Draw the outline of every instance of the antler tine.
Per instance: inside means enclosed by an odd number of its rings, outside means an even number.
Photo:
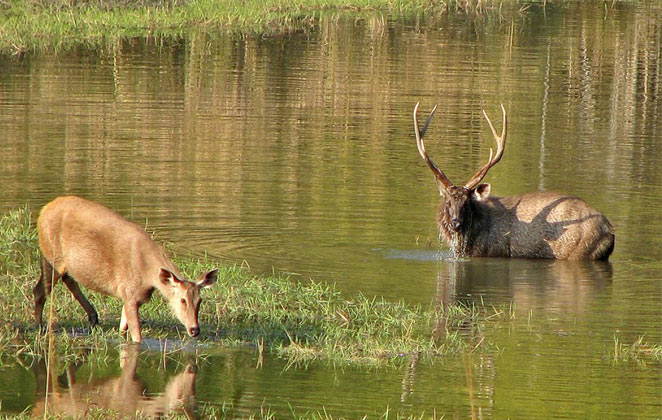
[[[414,128],[417,147],[418,150],[420,155],[425,159],[426,152],[421,140],[421,133],[419,129],[417,118],[417,114],[420,103],[421,102],[417,102],[414,109],[413,116]]]
[[[497,147],[496,153],[492,153],[494,149],[490,148],[490,156],[486,165],[485,165],[465,184],[465,188],[472,189],[481,182],[491,167],[495,166],[502,158],[505,148],[507,129],[507,117],[505,107],[501,104],[503,118],[502,123],[502,131],[500,137],[497,133],[491,121],[484,110],[482,112],[493,134]]]
[[[505,144],[507,129],[507,123],[506,112],[502,103],[501,106],[503,118],[502,123],[502,131],[501,136],[497,135],[496,131],[491,121],[484,110],[482,111],[485,118],[493,134],[495,141],[497,145],[497,152],[495,156],[494,155],[494,160],[490,159],[491,165],[492,166],[499,162],[503,154],[505,148]]]
[[[434,162],[430,158],[426,151],[425,146],[423,141],[423,137],[428,127],[437,108],[437,105],[435,105],[426,120],[422,130],[419,130],[419,127],[417,117],[417,113],[420,103],[418,101],[414,109],[413,117],[415,134],[417,146],[419,153],[428,165],[435,175],[436,178],[440,185],[446,189],[452,186],[451,182]]]

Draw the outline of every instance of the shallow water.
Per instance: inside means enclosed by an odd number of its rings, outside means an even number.
[[[348,296],[356,292],[419,304],[478,299],[486,304],[513,305],[513,322],[485,334],[500,350],[496,354],[461,356],[430,365],[407,359],[399,368],[334,368],[319,363],[302,369],[268,357],[260,368],[254,351],[220,349],[204,363],[197,361],[194,400],[198,407],[231,405],[238,418],[270,406],[281,415],[326,409],[333,416],[381,415],[388,409],[406,414],[437,413],[451,417],[542,418],[652,418],[662,417],[660,365],[613,361],[614,336],[630,344],[643,334],[650,344],[662,344],[662,129],[660,98],[662,67],[662,11],[652,1],[604,8],[601,3],[530,9],[524,16],[483,22],[447,17],[391,22],[380,19],[322,19],[318,30],[269,38],[195,37],[174,42],[131,40],[92,52],[0,58],[0,128],[4,138],[1,150],[2,212],[28,203],[35,211],[55,196],[75,193],[101,202],[154,231],[180,254],[205,254],[261,272],[283,271],[298,279],[332,282]],[[505,158],[486,176],[496,196],[550,188],[579,196],[606,214],[616,229],[616,247],[609,264],[495,259],[455,260],[438,241],[435,217],[439,197],[430,172],[416,152],[410,115],[417,100],[423,113],[440,104],[425,143],[431,156],[455,183],[464,182],[486,160],[493,142],[480,113],[482,108],[497,121],[500,102],[509,110],[509,132]],[[0,378],[20,378],[21,387],[0,385],[1,414],[21,411],[39,399],[34,374],[20,366],[0,367]],[[159,368],[159,351],[138,355],[151,395],[162,395],[186,362]],[[121,378],[119,364],[112,360],[104,370],[89,362],[73,374],[111,379]]]

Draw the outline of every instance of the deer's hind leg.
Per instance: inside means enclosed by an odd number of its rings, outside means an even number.
[[[88,316],[89,322],[91,327],[95,327],[98,323],[98,314],[96,310],[83,293],[78,284],[72,277],[65,273],[62,277],[62,280],[68,288],[74,297],[84,309]]]
[[[40,265],[41,271],[40,276],[33,290],[35,307],[34,313],[37,326],[43,331],[45,330],[43,323],[43,310],[47,297],[51,292],[55,284],[60,277],[60,275],[47,260],[42,254],[40,257]]]

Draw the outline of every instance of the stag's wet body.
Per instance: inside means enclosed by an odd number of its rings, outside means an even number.
[[[462,225],[458,231],[452,226],[448,209],[449,205],[446,201],[441,204],[439,212],[439,223],[442,236],[458,256],[472,257],[508,257],[606,260],[613,251],[614,237],[613,228],[605,216],[580,199],[554,192],[535,192],[523,195],[499,198],[493,197],[479,201],[468,197],[462,207]]]
[[[553,192],[541,191],[501,198],[491,197],[491,185],[481,182],[491,168],[501,161],[505,149],[507,130],[507,117],[505,107],[501,105],[503,117],[501,135],[497,133],[487,114],[482,111],[494,137],[497,148],[496,152],[490,151],[488,162],[482,167],[462,186],[455,186],[427,153],[423,139],[437,107],[432,109],[422,129],[419,129],[417,118],[419,103],[416,103],[413,116],[416,142],[419,153],[434,174],[442,200],[438,218],[442,237],[458,256],[489,257],[507,257],[604,260],[608,258],[614,247],[614,229],[605,216],[578,198]]]

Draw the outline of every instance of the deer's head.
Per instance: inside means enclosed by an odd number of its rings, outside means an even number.
[[[168,301],[175,315],[186,328],[188,334],[192,337],[197,337],[200,332],[198,317],[199,310],[201,302],[201,289],[211,287],[216,281],[218,273],[218,268],[203,274],[199,276],[197,282],[193,282],[180,278],[174,273],[162,267],[159,273],[159,278],[161,282],[165,287],[161,289]]]
[[[496,154],[490,148],[490,156],[487,163],[481,168],[462,186],[454,185],[443,172],[431,159],[426,151],[423,138],[437,107],[436,105],[429,115],[422,129],[419,129],[417,114],[419,103],[417,103],[414,109],[413,117],[416,140],[419,153],[431,169],[435,176],[442,200],[439,221],[443,228],[450,234],[461,232],[466,225],[467,218],[471,217],[470,209],[473,201],[483,201],[489,197],[491,190],[490,184],[480,183],[491,167],[499,162],[503,154],[505,145],[507,128],[507,120],[505,108],[501,105],[503,116],[503,126],[501,135],[498,135],[484,110],[483,114],[494,136],[497,147]]]

